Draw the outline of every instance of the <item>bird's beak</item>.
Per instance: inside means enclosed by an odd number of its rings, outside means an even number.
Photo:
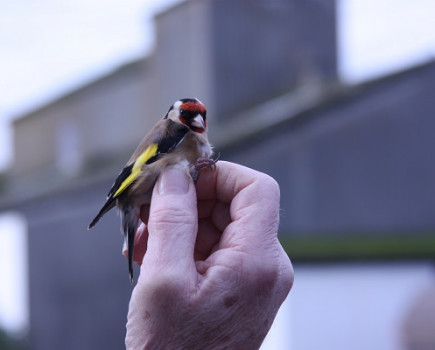
[[[191,124],[194,127],[203,130],[205,130],[205,123],[203,118],[201,114],[199,114],[194,118],[192,119]]]

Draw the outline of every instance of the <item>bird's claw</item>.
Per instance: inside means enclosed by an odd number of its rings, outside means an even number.
[[[196,182],[199,177],[200,171],[200,170],[204,168],[208,168],[214,170],[216,169],[216,163],[218,162],[219,158],[219,153],[216,159],[208,158],[206,157],[198,158],[194,165],[191,166],[190,172],[193,180]]]

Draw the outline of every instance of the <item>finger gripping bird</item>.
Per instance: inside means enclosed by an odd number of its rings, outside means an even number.
[[[207,137],[206,107],[198,99],[186,98],[177,101],[172,105],[166,114],[151,130],[142,140],[128,162],[117,177],[108,194],[104,205],[89,225],[88,229],[92,228],[104,214],[116,206],[120,213],[121,219],[121,228],[124,238],[124,243],[128,250],[128,263],[130,282],[133,282],[133,272],[132,265],[135,234],[138,226],[141,206],[150,203],[153,188],[159,176],[167,166],[178,165],[188,167],[193,179],[197,179],[200,169],[204,167],[213,167],[216,161],[211,159],[212,149]]]

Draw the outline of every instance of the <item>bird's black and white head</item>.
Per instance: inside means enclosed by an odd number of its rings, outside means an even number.
[[[199,133],[204,133],[207,128],[206,112],[206,108],[202,102],[195,98],[185,98],[177,101],[172,105],[167,113],[164,118],[173,120],[174,122],[181,123],[189,127],[193,131]]]

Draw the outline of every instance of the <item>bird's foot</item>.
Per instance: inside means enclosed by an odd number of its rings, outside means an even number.
[[[200,170],[204,168],[208,168],[214,170],[216,169],[216,163],[218,162],[220,154],[214,159],[205,157],[199,158],[197,160],[195,164],[191,165],[190,172],[192,179],[196,182],[199,177],[200,171]]]

